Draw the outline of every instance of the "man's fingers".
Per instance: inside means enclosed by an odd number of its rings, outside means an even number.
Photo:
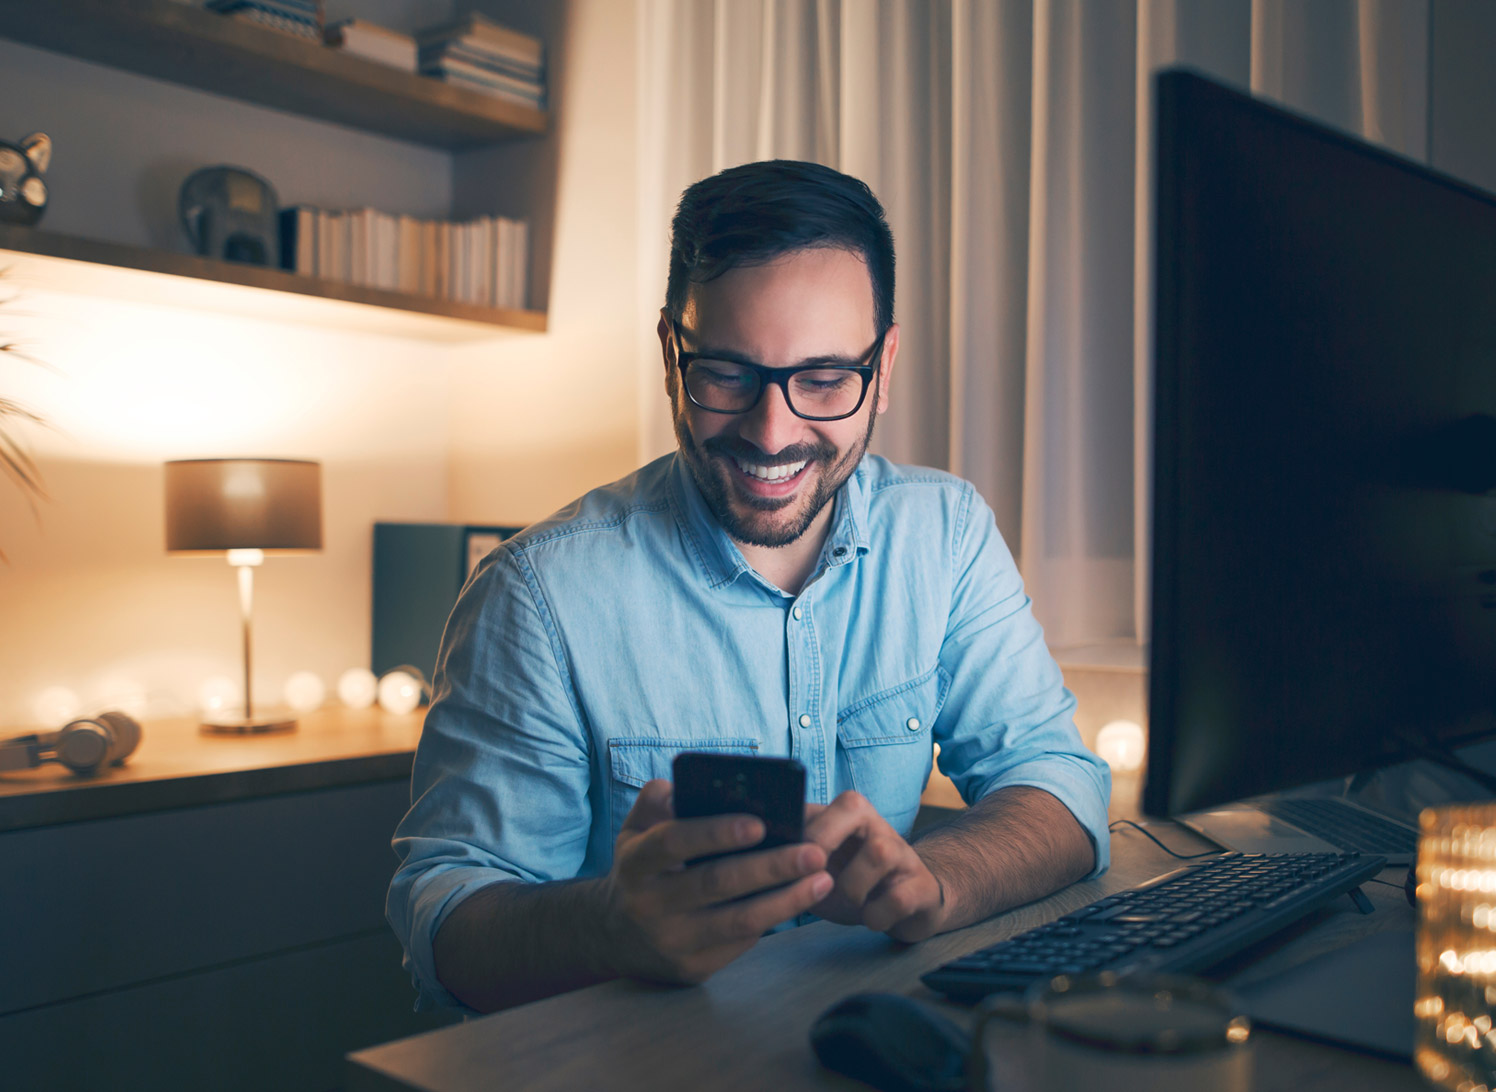
[[[879,836],[865,839],[852,857],[831,870],[836,879],[837,890],[855,904],[862,905],[873,895],[875,888],[893,873],[917,868],[919,863],[911,847],[894,833],[890,831]]]
[[[860,794],[848,791],[841,794],[832,802],[807,820],[804,833],[805,840],[819,845],[829,854],[833,854],[848,838],[858,834],[865,834],[874,826],[883,821]]]
[[[863,923],[871,930],[890,933],[896,939],[908,941],[922,939],[932,934],[929,923],[933,918],[931,911],[938,909],[939,887],[927,872],[908,872],[892,876],[876,891],[863,907]]]
[[[826,864],[825,854],[819,847],[808,844],[798,844],[706,862],[660,878],[659,892],[674,906],[684,909],[701,909],[779,886],[824,869]]]
[[[699,912],[693,916],[696,926],[696,943],[704,948],[757,938],[767,930],[810,910],[832,890],[833,882],[828,873],[818,871],[777,890]]]
[[[626,868],[631,875],[639,876],[665,872],[679,868],[690,860],[754,846],[764,839],[765,829],[762,821],[751,815],[726,815],[696,819],[676,820],[655,825],[639,835],[629,850]]]

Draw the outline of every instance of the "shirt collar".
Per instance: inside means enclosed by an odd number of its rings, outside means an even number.
[[[676,451],[669,475],[671,504],[684,540],[708,586],[719,587],[729,584],[753,570],[705,502],[682,456]],[[868,523],[868,494],[864,466],[860,465],[835,496],[831,530],[823,547],[822,562],[827,568],[845,564],[870,549],[866,528]]]

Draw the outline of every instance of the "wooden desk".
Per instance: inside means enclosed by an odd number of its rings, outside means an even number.
[[[819,1067],[807,1040],[814,1017],[846,994],[862,991],[893,991],[934,1001],[939,998],[920,984],[919,975],[966,951],[991,943],[1179,866],[1137,832],[1124,828],[1113,836],[1113,867],[1107,875],[967,929],[905,948],[864,929],[820,923],[763,939],[752,951],[699,987],[678,989],[616,981],[352,1054],[346,1079],[349,1092],[398,1089],[450,1092],[483,1089],[711,1089],[715,1092],[810,1089],[867,1089]],[[1413,1090],[1423,1087],[1411,1067],[1257,1029],[1255,1050],[1258,1090]],[[1413,916],[1400,891],[1370,883],[1364,889],[1378,907],[1373,915],[1358,915],[1347,898],[1336,900],[1227,980],[1243,985],[1374,931],[1411,927]],[[1164,823],[1158,832],[1183,853],[1205,844]],[[964,1023],[971,1010],[941,1002],[943,1009]],[[1401,883],[1401,869],[1381,877]]]
[[[108,767],[92,777],[80,777],[54,762],[30,770],[0,772],[0,832],[83,821],[395,779],[409,779],[413,754],[424,718],[425,708],[399,717],[374,707],[357,711],[331,706],[300,716],[297,731],[267,735],[213,735],[200,732],[196,717],[155,720],[144,723],[140,745],[121,767]],[[0,739],[20,734],[22,729],[0,730]]]

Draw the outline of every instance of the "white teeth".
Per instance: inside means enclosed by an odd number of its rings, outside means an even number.
[[[747,463],[734,459],[735,464],[746,474],[762,481],[770,482],[783,480],[792,477],[800,472],[806,464],[804,460],[794,463],[770,467]]]

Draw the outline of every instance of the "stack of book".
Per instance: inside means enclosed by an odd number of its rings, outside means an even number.
[[[205,0],[204,7],[208,10],[318,43],[323,41],[321,0]]]
[[[418,33],[420,74],[541,109],[545,106],[543,49],[540,39],[503,27],[474,12],[455,23],[428,29]]]
[[[331,210],[297,206],[281,210],[281,267],[300,275],[414,295],[420,295],[496,308],[523,309],[527,301],[528,223],[494,215],[460,223],[426,220],[369,209]]]
[[[349,18],[327,26],[326,44],[342,51],[410,72],[417,71],[417,46],[413,37],[364,20]]]

